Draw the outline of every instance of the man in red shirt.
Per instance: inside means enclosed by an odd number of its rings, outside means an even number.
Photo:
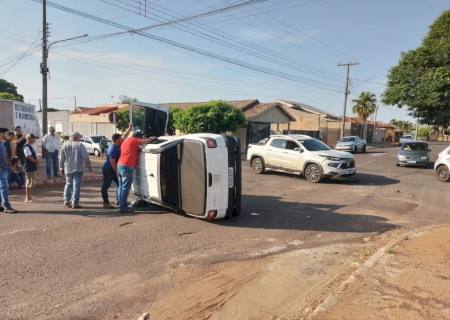
[[[121,150],[120,157],[117,164],[117,170],[119,186],[119,202],[120,206],[119,213],[126,213],[130,211],[128,207],[128,197],[131,187],[133,180],[133,173],[138,163],[139,153],[139,146],[148,144],[153,141],[156,137],[146,138],[138,138],[139,133],[134,131],[132,137],[125,139],[121,145]]]

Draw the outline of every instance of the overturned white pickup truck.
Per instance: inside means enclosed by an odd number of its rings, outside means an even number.
[[[135,172],[133,190],[139,201],[149,202],[197,217],[211,220],[222,218],[239,216],[241,209],[241,164],[239,139],[233,136],[203,133],[180,136],[165,136],[168,120],[168,111],[156,105],[141,103],[135,103],[133,107],[133,123],[140,117],[139,121],[144,136],[158,136],[158,139],[142,148],[139,159],[139,164]],[[140,108],[144,111],[136,112]]]

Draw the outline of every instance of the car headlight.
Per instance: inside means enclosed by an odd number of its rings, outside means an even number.
[[[402,155],[398,155],[398,160],[406,160],[406,157]]]
[[[319,155],[322,157],[328,159],[326,160],[335,161],[340,161],[340,158],[335,157],[331,156],[323,155]]]
[[[422,155],[421,160],[426,160],[429,158],[427,156],[423,156]]]

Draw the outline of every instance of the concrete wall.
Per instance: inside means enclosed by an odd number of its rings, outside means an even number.
[[[70,111],[66,110],[60,110],[62,111],[49,112],[47,113],[48,123],[48,127],[55,127],[57,133],[62,133],[69,134],[71,131],[70,123],[69,119]],[[42,127],[42,112],[38,112],[36,113],[41,129]]]
[[[0,100],[0,115],[1,113],[0,120],[0,127],[8,128],[8,129],[12,128],[14,124],[13,119],[13,103],[12,101],[4,100]]]
[[[115,125],[109,122],[109,114],[92,115],[84,114],[70,114],[69,118],[70,120],[70,128],[72,132],[77,131],[84,135],[102,135],[110,138],[116,131]]]

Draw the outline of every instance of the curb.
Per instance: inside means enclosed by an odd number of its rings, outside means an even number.
[[[398,236],[398,238],[391,241],[386,245],[379,249],[371,256],[345,280],[316,307],[308,317],[308,319],[311,319],[320,313],[326,311],[337,303],[338,299],[338,295],[346,289],[349,285],[357,280],[356,276],[366,271],[375,265],[386,253],[388,251],[409,237],[417,236],[422,233],[436,229],[447,227],[450,227],[450,224],[443,224],[441,225],[433,225],[425,227],[410,231]]]

